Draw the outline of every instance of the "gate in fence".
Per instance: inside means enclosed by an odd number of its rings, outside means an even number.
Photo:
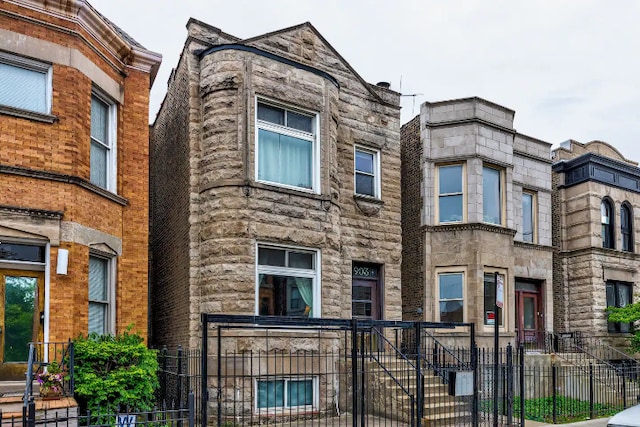
[[[213,424],[220,426],[259,424],[317,424],[327,425],[478,426],[483,417],[478,398],[482,380],[478,374],[474,324],[358,320],[354,319],[315,319],[214,315],[202,314],[202,355],[202,385],[200,413],[202,426]],[[520,417],[514,416],[512,425],[520,425]]]

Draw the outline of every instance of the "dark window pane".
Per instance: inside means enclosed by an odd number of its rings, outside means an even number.
[[[439,222],[458,222],[462,221],[463,217],[463,195],[453,195],[451,196],[440,196],[439,201]]]
[[[287,121],[286,125],[291,128],[299,130],[305,132],[309,133],[313,133],[312,124],[312,117],[290,111],[287,111]]]
[[[275,381],[258,381],[257,400],[257,404],[258,408],[267,408],[284,407],[284,380],[279,380]]]
[[[370,302],[364,302],[352,301],[352,317],[371,317],[372,303]]]
[[[278,266],[282,267],[286,266],[285,259],[286,251],[284,250],[272,248],[262,248],[262,247],[258,249],[258,264],[263,265]]]
[[[440,321],[445,322],[463,322],[463,301],[440,301]]]
[[[283,109],[268,105],[264,104],[258,104],[258,119],[268,122],[280,125],[285,125],[284,116],[285,112]]]
[[[313,261],[315,256],[311,253],[289,251],[289,267],[293,268],[310,269],[314,269]]]
[[[455,165],[451,166],[443,166],[439,167],[439,194],[462,193],[462,165]]]
[[[259,274],[259,314],[264,315],[287,316],[312,316],[313,302],[313,280],[310,278],[306,278],[266,274]]]
[[[484,275],[484,309],[485,313],[484,318],[484,325],[495,325],[495,298],[495,275],[492,273],[488,273]],[[502,310],[501,308],[498,308],[497,318],[499,327],[503,325]],[[493,319],[489,318],[493,315]],[[506,295],[506,288],[504,292]]]
[[[523,193],[522,200],[522,206],[523,212],[522,216],[523,228],[523,241],[528,242],[533,242],[534,229],[533,206],[533,197],[531,194]]]
[[[44,263],[45,259],[44,246],[40,246],[9,243],[0,243],[0,259],[16,261],[23,261]]]
[[[360,194],[364,195],[375,196],[374,183],[374,177],[370,175],[366,175],[358,173],[356,173],[356,194]]]
[[[291,407],[302,406],[309,406],[313,404],[313,380],[306,380],[304,381],[288,381],[288,399],[287,406]]]
[[[374,172],[374,155],[371,153],[360,151],[356,151],[356,160],[355,167],[357,171],[364,172],[371,174],[375,173]]]
[[[372,288],[368,286],[353,286],[352,295],[352,299],[355,300],[371,300],[372,292]]]

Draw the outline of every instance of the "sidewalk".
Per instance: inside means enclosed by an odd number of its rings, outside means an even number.
[[[527,420],[525,422],[525,427],[532,427],[555,426],[561,426],[584,427],[606,427],[608,421],[610,417],[601,418],[573,423],[565,424],[547,424],[539,422]]]

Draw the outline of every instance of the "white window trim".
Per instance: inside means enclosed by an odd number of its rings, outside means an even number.
[[[380,155],[380,150],[375,149],[363,146],[364,145],[354,145],[354,194],[361,197],[372,197],[376,199],[381,199],[381,178]],[[356,168],[356,153],[359,151],[368,153],[373,155],[373,162],[374,192],[373,196],[366,194],[357,193],[357,182],[356,175],[358,172]],[[365,172],[359,172],[367,175],[370,175]]]
[[[538,208],[537,193],[529,190],[523,189],[522,194],[522,202],[521,204],[523,209],[521,217],[522,235],[522,241],[526,243],[537,243],[538,235],[538,220],[537,222]],[[531,211],[532,225],[532,241],[530,242],[526,241],[524,237],[524,198],[525,194],[531,196],[531,205],[532,213]]]
[[[286,188],[309,193],[320,194],[320,138],[319,113],[295,107],[293,107],[262,97],[256,97],[254,104],[254,148],[254,176],[256,181],[270,185]],[[259,159],[259,129],[263,129],[286,135],[308,140],[312,142],[312,168],[311,175],[312,189],[258,179]],[[312,122],[313,130],[312,134],[264,121],[258,119],[258,105],[260,103],[303,114],[313,116]]]
[[[315,376],[300,375],[302,376],[282,376],[263,378],[256,378],[254,381],[254,407],[256,412],[261,413],[280,413],[286,411],[297,411],[301,412],[310,411],[315,411],[319,406],[319,377],[314,375]],[[258,382],[267,382],[269,381],[285,381],[285,385],[284,389],[285,395],[285,406],[277,406],[265,408],[258,408]],[[304,381],[306,380],[312,380],[312,399],[313,401],[312,405],[296,406],[286,406],[287,400],[287,391],[286,382],[291,381]]]
[[[42,73],[46,75],[45,111],[44,112],[32,110],[28,110],[21,108],[2,104],[7,107],[22,111],[28,111],[40,114],[50,115],[52,107],[52,65],[47,63],[42,62],[4,52],[0,52],[0,62],[9,65],[24,68],[33,71]]]
[[[465,267],[448,267],[444,268],[437,268],[435,271],[434,302],[435,304],[433,320],[439,323],[441,314],[440,309],[440,275],[451,274],[462,274],[462,284],[463,318],[463,322],[467,322],[468,317],[467,308],[467,303],[468,299],[467,292],[467,272]]]
[[[108,105],[108,129],[107,133],[108,141],[108,146],[101,142],[96,140],[95,141],[101,145],[106,147],[108,151],[107,162],[107,186],[105,189],[114,193],[117,193],[117,124],[117,103],[112,99],[95,87],[92,91],[92,97],[95,97],[104,103]],[[90,143],[95,140],[90,136]]]
[[[481,311],[482,315],[480,324],[483,331],[490,332],[495,330],[495,325],[485,325],[484,300],[485,291],[484,288],[484,278],[485,274],[490,274],[495,275],[496,272],[504,278],[504,302],[502,310],[503,322],[502,326],[499,326],[499,332],[503,332],[505,333],[509,331],[509,313],[515,298],[511,295],[510,288],[510,284],[508,270],[500,268],[485,267],[483,270],[482,279],[482,306]]]
[[[106,333],[108,334],[115,335],[116,297],[116,265],[117,258],[113,256],[109,256],[100,252],[91,250],[89,254],[89,258],[93,257],[105,260],[107,261],[107,275],[108,273],[107,282],[107,299],[108,297],[107,306]],[[88,299],[87,309],[92,300]],[[89,286],[88,281],[86,286]]]
[[[254,283],[255,293],[254,311],[255,315],[259,315],[259,309],[260,305],[259,296],[259,291],[260,287],[259,278],[260,274],[286,275],[309,278],[313,278],[313,307],[312,318],[321,318],[321,252],[317,249],[304,247],[281,245],[269,243],[257,242],[255,248],[255,279]],[[269,248],[285,250],[295,250],[309,252],[314,254],[315,269],[314,270],[262,265],[259,264],[258,254],[259,248]]]
[[[436,165],[436,175],[434,191],[435,197],[435,203],[436,207],[435,212],[435,224],[455,224],[467,222],[467,194],[466,187],[467,183],[466,178],[466,162],[462,162],[460,163],[452,163]],[[440,221],[440,196],[441,198],[439,182],[440,184],[440,168],[445,167],[458,166],[459,164],[462,168],[461,172],[462,188],[462,219],[459,221]],[[444,193],[443,196],[451,195],[455,195],[458,193]]]

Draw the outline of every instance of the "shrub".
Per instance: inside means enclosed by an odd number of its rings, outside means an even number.
[[[155,402],[154,393],[158,385],[157,371],[158,367],[156,352],[147,348],[139,335],[127,331],[117,336],[92,334],[85,338],[81,337],[74,340],[75,354],[75,394],[82,409],[104,413],[127,409],[141,411],[151,410]]]

